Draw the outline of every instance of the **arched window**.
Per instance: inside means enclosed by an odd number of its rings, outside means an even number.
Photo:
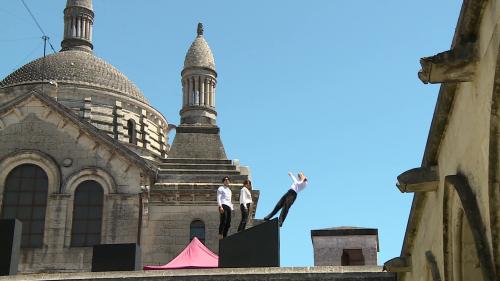
[[[100,184],[95,181],[89,180],[79,184],[75,191],[74,197],[73,218],[72,223],[71,246],[80,247],[92,246],[95,245],[100,244],[101,238],[102,213],[103,205],[103,190]]]
[[[127,122],[128,133],[129,139],[129,143],[133,144],[137,144],[137,138],[136,133],[137,135],[136,128],[136,124],[134,120],[133,119],[129,119]]]
[[[205,225],[203,221],[199,220],[195,220],[191,222],[190,229],[190,241],[195,237],[197,237],[204,245],[205,243]]]
[[[21,247],[26,248],[31,248],[42,247],[43,243],[45,216],[47,202],[48,188],[48,178],[46,173],[39,166],[31,164],[23,164],[13,169],[8,175],[6,179],[3,197],[1,219],[7,219],[18,218],[22,223],[22,232]]]

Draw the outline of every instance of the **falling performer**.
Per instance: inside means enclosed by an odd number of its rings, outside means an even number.
[[[307,178],[301,171],[298,175],[299,180],[298,181],[290,171],[288,175],[292,178],[293,182],[290,188],[281,198],[276,205],[272,212],[263,219],[268,220],[274,216],[281,208],[282,210],[280,214],[278,222],[280,227],[281,227],[287,215],[289,209],[292,205],[297,197],[297,193],[301,191],[306,187],[307,183]]]
[[[228,231],[230,227],[231,219],[231,212],[233,209],[233,205],[231,200],[232,196],[232,192],[229,186],[230,180],[227,176],[222,179],[223,185],[218,188],[217,193],[217,201],[220,215],[219,236],[219,240],[227,236]]]

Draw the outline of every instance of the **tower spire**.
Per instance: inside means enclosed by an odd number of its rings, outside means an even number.
[[[182,78],[183,94],[183,103],[181,113],[181,123],[185,124],[212,125],[216,125],[215,90],[217,79],[217,74],[215,70],[215,61],[211,50],[203,36],[204,31],[202,22],[197,24],[197,36],[191,45],[186,55],[184,63],[184,68],[181,74]]]
[[[64,38],[61,44],[63,51],[68,50],[77,49],[91,52],[93,48],[92,40],[92,36],[94,16],[92,0],[68,0],[64,12]]]
[[[222,141],[220,137],[220,130],[216,123],[217,114],[215,104],[215,92],[217,80],[217,76],[214,58],[211,50],[204,38],[203,34],[204,32],[202,23],[198,23],[197,30],[197,35],[187,52],[184,63],[184,67],[181,73],[182,79],[181,78],[183,92],[182,107],[180,111],[180,123],[177,127],[175,136],[169,152],[169,158],[223,159],[227,159]]]
[[[197,30],[197,35],[199,36],[203,36],[204,29],[203,28],[203,23],[199,22],[201,23],[198,23]]]

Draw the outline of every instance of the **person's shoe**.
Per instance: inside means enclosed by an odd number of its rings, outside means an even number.
[[[283,223],[282,221],[278,221],[279,228],[280,227],[282,227]]]
[[[269,221],[270,219],[271,218],[267,216],[263,218],[265,221]]]

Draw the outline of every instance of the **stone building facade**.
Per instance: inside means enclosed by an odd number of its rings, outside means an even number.
[[[421,59],[422,69],[418,74],[423,83],[441,83],[439,94],[421,166],[403,173],[398,178],[399,191],[415,193],[400,257],[394,258],[384,264],[389,271],[398,272],[398,280],[448,280],[460,281],[471,280],[499,280],[500,266],[500,133],[500,1],[492,0],[464,0],[450,51]]]
[[[68,0],[64,13],[64,37],[61,51],[33,61],[23,66],[0,81],[0,218],[19,218],[23,223],[22,245],[19,272],[37,272],[90,271],[93,243],[140,243],[145,264],[164,264],[174,257],[187,245],[193,236],[199,236],[212,251],[218,252],[218,215],[215,194],[223,175],[232,177],[233,201],[237,199],[242,181],[250,178],[248,168],[240,166],[238,161],[227,159],[216,122],[215,91],[217,73],[212,53],[203,36],[202,26],[199,26],[198,35],[187,53],[182,74],[183,100],[180,126],[169,124],[166,118],[149,103],[141,91],[123,74],[111,65],[93,54],[92,38],[94,14],[91,0]],[[168,131],[177,128],[172,148],[168,145]],[[253,191],[255,206],[258,200],[259,191]],[[234,220],[239,220],[239,212],[235,212]],[[233,222],[232,233],[237,228]]]

